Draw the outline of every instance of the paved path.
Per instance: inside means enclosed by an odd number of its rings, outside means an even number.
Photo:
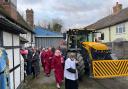
[[[27,77],[26,82],[25,81],[23,89],[52,89],[56,89],[55,84],[54,74],[52,73],[50,77],[45,77],[43,73],[41,73],[39,77],[40,78],[34,79],[33,80],[32,76]],[[51,88],[51,87],[52,87],[53,88]]]
[[[128,89],[128,79],[124,78],[120,78],[104,79],[95,79],[89,78],[85,76],[86,77],[84,77],[82,82],[79,82],[79,89]],[[26,86],[22,89],[56,89],[55,81],[53,72],[50,77],[46,77],[42,74],[44,73],[41,73],[38,79],[32,79],[32,77],[28,77],[28,81],[25,81],[27,82],[23,85]],[[64,89],[64,83],[62,87],[61,89]]]

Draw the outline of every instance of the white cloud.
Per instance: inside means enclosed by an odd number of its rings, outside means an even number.
[[[18,0],[18,10],[23,13],[24,12],[25,14],[25,10],[28,8],[31,9],[31,7],[34,11],[35,17],[35,23],[46,21],[50,21],[55,18],[59,18],[64,21],[63,22],[66,29],[67,28],[74,27],[79,26],[77,27],[85,26],[94,22],[103,17],[108,15],[112,13],[112,8],[115,3],[117,0],[24,0]],[[128,6],[128,1],[126,0],[118,0],[121,3],[126,7]]]

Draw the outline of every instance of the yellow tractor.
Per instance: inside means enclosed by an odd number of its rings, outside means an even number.
[[[67,33],[67,46],[68,52],[75,52],[77,56],[77,60],[81,62],[79,64],[80,66],[78,67],[79,73],[80,78],[83,74],[83,71],[88,75],[93,78],[107,78],[123,76],[128,76],[128,60],[117,60],[117,59],[111,52],[111,51],[108,46],[102,43],[94,42],[94,33],[97,33],[94,31],[90,31],[84,30],[72,29],[74,30],[69,30]],[[84,40],[84,41],[82,40],[83,38]],[[103,36],[102,38],[104,38]]]

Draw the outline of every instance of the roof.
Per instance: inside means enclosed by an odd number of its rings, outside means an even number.
[[[0,26],[1,30],[4,30],[9,32],[18,34],[23,33],[21,34],[26,34],[26,33],[22,28],[15,24],[10,21],[3,16],[0,15]]]
[[[2,15],[9,20],[19,26],[27,30],[33,32],[31,33],[35,33],[32,31],[32,29],[25,21],[19,13],[17,11],[17,18],[18,20],[17,21],[12,18],[11,17],[4,9],[0,4],[0,14]]]
[[[113,26],[120,23],[128,21],[128,7],[124,9],[119,12],[120,13],[110,15],[101,19],[94,23],[84,28],[89,29],[93,29],[97,30],[105,28],[111,26]]]
[[[16,23],[14,23],[14,20],[4,10],[3,7],[0,6],[0,28],[3,28],[3,30],[6,30],[11,32],[15,32],[15,33],[22,33],[23,34],[27,33],[23,30],[24,29],[17,25]],[[11,27],[10,27],[11,26]],[[11,29],[10,28],[11,28]],[[13,29],[12,28],[13,28]],[[2,29],[1,30],[2,30]]]
[[[36,26],[34,30],[34,31],[36,35],[36,37],[63,37],[63,35],[61,33],[50,31],[50,29],[48,29],[38,26]]]
[[[97,50],[108,50],[109,49],[105,44],[94,42],[82,42],[82,43],[85,47],[86,45]]]

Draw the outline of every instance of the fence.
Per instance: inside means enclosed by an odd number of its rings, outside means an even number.
[[[106,43],[110,48],[112,51],[112,53],[116,54],[117,58],[120,59],[128,59],[128,41],[123,41],[121,42],[116,42]]]
[[[94,78],[106,78],[117,77],[120,76],[118,77],[124,76],[128,76],[128,60],[100,60],[98,61],[92,61],[93,74]]]

